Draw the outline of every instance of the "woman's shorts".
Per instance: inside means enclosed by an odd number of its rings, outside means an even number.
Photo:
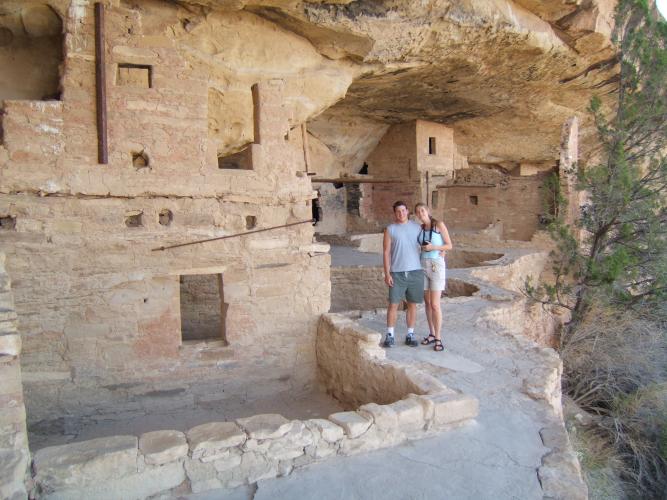
[[[445,261],[442,257],[438,259],[422,259],[421,262],[424,273],[424,290],[437,291],[441,291],[445,290],[446,284],[446,266]]]
[[[389,287],[389,302],[392,304],[400,303],[402,300],[406,300],[407,302],[419,304],[423,302],[423,292],[421,288],[423,280],[423,271],[420,269],[406,272],[390,272],[394,283],[393,287]]]

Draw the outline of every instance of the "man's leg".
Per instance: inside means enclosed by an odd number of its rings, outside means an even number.
[[[387,311],[387,327],[390,328],[394,328],[396,323],[397,319],[398,308],[399,304],[391,304],[391,302],[388,306]]]
[[[389,302],[387,309],[387,332],[383,344],[384,347],[392,347],[395,343],[394,330],[397,318],[398,307],[399,303],[393,303]]]
[[[409,330],[414,330],[415,325],[416,321],[416,309],[417,303],[407,302],[406,319],[406,323]]]
[[[414,333],[414,329],[416,321],[416,305],[423,302],[423,291],[424,275],[421,269],[419,270],[411,271],[409,274],[409,283],[406,292],[407,307],[406,314],[406,321],[408,329],[405,343],[412,347],[417,346],[418,342],[415,337]]]

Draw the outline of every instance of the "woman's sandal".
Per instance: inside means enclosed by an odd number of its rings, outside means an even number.
[[[421,342],[422,345],[430,345],[436,342],[436,339],[434,335],[433,334],[429,334],[426,338],[425,336]]]
[[[443,351],[444,349],[444,347],[441,340],[440,339],[436,339],[434,342],[434,348],[433,346],[434,351],[439,352]]]

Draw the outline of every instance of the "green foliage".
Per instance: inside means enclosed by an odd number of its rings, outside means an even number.
[[[561,207],[563,200],[555,180],[548,181],[546,192],[550,194],[554,216],[549,229],[557,247],[553,255],[553,281],[535,286],[527,282],[526,291],[530,297],[545,303],[566,307],[573,312],[573,326],[581,319],[593,300],[603,298],[610,303],[625,306],[665,301],[667,296],[667,96],[667,26],[645,0],[620,0],[617,6],[614,40],[618,49],[619,83],[613,114],[606,111],[601,98],[594,96],[589,106],[597,128],[601,151],[600,160],[577,169],[577,190],[585,192],[587,200],[575,227],[563,220]]]

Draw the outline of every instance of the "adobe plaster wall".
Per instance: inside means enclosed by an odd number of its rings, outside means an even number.
[[[146,404],[159,410],[161,392],[181,391],[189,405],[202,398],[259,397],[264,393],[306,389],[315,383],[315,328],[320,314],[329,309],[329,259],[326,246],[312,245],[313,229],[309,223],[248,236],[165,251],[152,251],[159,246],[247,231],[247,217],[256,217],[256,229],[311,219],[312,182],[304,175],[302,135],[289,132],[291,121],[341,94],[350,73],[336,71],[302,39],[248,13],[225,14],[191,20],[196,23],[186,31],[187,10],[151,0],[136,8],[125,2],[106,3],[106,35],[109,165],[98,165],[95,120],[93,4],[52,2],[63,21],[65,34],[62,101],[5,101],[0,159],[0,216],[14,218],[15,226],[2,226],[2,248],[7,254],[7,268],[15,283],[16,310],[24,344],[23,377],[29,423],[46,425],[64,415],[74,417],[121,407],[132,413]],[[180,274],[223,274],[228,347],[216,342],[181,345]],[[216,157],[231,152],[251,139],[252,170],[219,170]],[[151,66],[151,88],[141,87],[143,80],[122,75],[118,63]],[[224,45],[232,30],[262,32],[248,47]],[[307,82],[288,71],[279,71],[284,63],[317,65]],[[319,90],[314,102],[302,97],[330,78],[337,82]],[[226,96],[237,95],[236,108],[216,97],[221,88]],[[132,164],[132,154],[145,154],[149,164]],[[243,68],[262,67],[261,62],[275,69],[249,73]],[[291,58],[295,46],[304,53],[301,63]],[[260,47],[272,46],[272,56],[262,59]],[[140,217],[141,225],[131,228],[128,217]],[[254,106],[250,88],[259,83]],[[211,34],[212,22],[225,28]],[[166,219],[159,214],[171,211],[171,222]]]
[[[5,256],[0,252],[0,420],[0,497],[15,500],[26,498],[25,482],[30,459],[26,426],[26,417],[21,376],[20,356],[21,352],[21,340],[17,327],[10,279],[5,270]]]

